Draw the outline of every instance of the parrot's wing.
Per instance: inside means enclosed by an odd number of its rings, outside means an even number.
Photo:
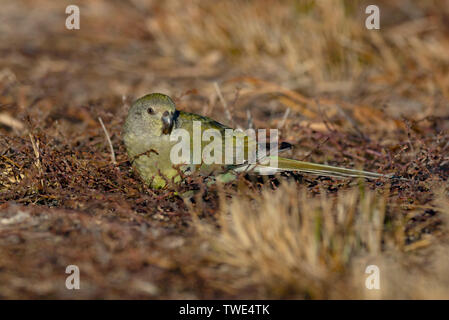
[[[175,121],[175,127],[185,129],[193,133],[193,124],[196,120],[201,123],[201,130],[203,131],[209,129],[215,129],[221,131],[219,132],[224,132],[225,129],[231,129],[231,128],[220,123],[208,117],[196,114],[183,111],[177,111],[178,114]]]
[[[257,139],[255,130],[235,130],[210,118],[192,113],[180,111],[175,121],[175,128],[179,128],[187,130],[193,139],[194,135],[195,127],[198,128],[198,123],[195,126],[195,121],[201,123],[201,137],[196,137],[201,140],[201,150],[205,150],[207,146],[211,143],[213,137],[214,143],[216,139],[221,138],[221,148],[214,149],[214,154],[217,158],[222,159],[221,163],[225,164],[229,170],[239,166],[251,163],[254,164],[266,161],[267,156],[273,156],[292,147],[287,143],[281,143],[280,148],[275,144],[271,145],[267,138],[261,142]],[[205,133],[211,129],[214,131]]]

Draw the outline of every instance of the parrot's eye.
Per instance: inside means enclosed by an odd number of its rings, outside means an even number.
[[[150,108],[147,109],[147,112],[152,115],[156,114],[155,113],[154,109],[150,107]]]

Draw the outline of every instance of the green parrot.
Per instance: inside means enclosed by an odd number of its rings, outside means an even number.
[[[141,177],[150,187],[157,189],[165,187],[168,181],[181,182],[180,170],[186,174],[198,170],[202,173],[216,176],[222,181],[228,181],[235,178],[237,173],[244,171],[249,173],[262,174],[291,171],[327,176],[375,178],[388,177],[382,174],[318,164],[279,157],[278,153],[289,147],[289,144],[282,143],[277,151],[266,155],[262,158],[256,157],[256,161],[249,162],[249,151],[258,146],[256,141],[242,132],[235,131],[230,144],[220,142],[222,147],[216,155],[219,159],[227,152],[231,151],[233,163],[227,164],[207,163],[201,159],[195,162],[193,152],[188,152],[189,161],[176,165],[172,161],[173,154],[172,150],[179,142],[171,137],[175,130],[184,129],[190,136],[187,148],[195,148],[195,143],[192,138],[194,131],[195,123],[200,123],[201,135],[208,131],[217,133],[225,137],[230,128],[212,119],[199,115],[178,110],[171,98],[166,95],[158,93],[152,93],[137,99],[130,108],[123,129],[123,138],[130,161]],[[203,149],[207,147],[208,141],[199,140],[200,145]],[[245,156],[238,161],[236,156],[239,151]],[[243,138],[243,144],[236,141],[238,137]],[[266,160],[275,160],[277,166],[273,167],[272,162]]]

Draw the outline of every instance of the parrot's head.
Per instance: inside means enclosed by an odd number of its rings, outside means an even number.
[[[129,155],[135,155],[147,150],[151,145],[153,140],[165,135],[170,135],[174,125],[178,112],[176,111],[174,102],[166,95],[158,93],[154,93],[143,96],[135,101],[129,110],[123,129],[122,135]]]
[[[153,93],[144,96],[136,100],[130,108],[124,127],[124,134],[132,134],[143,137],[154,136],[158,137],[164,134],[170,134],[173,128],[176,114],[176,110],[174,102],[166,95],[158,93]]]

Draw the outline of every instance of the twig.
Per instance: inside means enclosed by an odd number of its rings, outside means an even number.
[[[43,174],[43,170],[41,165],[40,156],[38,145],[37,145],[33,135],[30,133],[29,132],[29,136],[32,146],[36,159],[36,160],[35,164],[38,169],[40,177],[41,175],[41,179],[40,181],[42,186],[44,185],[43,178],[42,180]]]
[[[116,165],[116,161],[115,154],[112,143],[110,139],[110,138],[109,134],[103,122],[101,117],[98,117],[98,119],[102,127],[106,137],[107,141],[108,142],[111,154],[111,160],[114,165]]]
[[[312,150],[302,158],[301,157],[300,161],[304,161],[311,156],[313,152],[319,150],[323,144],[327,142],[329,139],[329,137],[327,137],[321,142],[320,142],[314,150]]]
[[[247,109],[247,115],[248,129],[253,129],[254,127],[253,119],[250,109]]]
[[[32,144],[32,146],[36,159],[37,166],[41,171],[40,160],[40,156],[38,146],[36,144],[34,137],[30,132],[29,134],[30,140]]]
[[[287,108],[280,123],[278,125],[278,129],[282,129],[284,126],[286,122],[287,118],[288,117],[290,112],[290,108]]]
[[[0,123],[17,130],[19,131],[24,129],[24,124],[20,121],[15,119],[8,114],[6,113],[0,113]]]
[[[123,94],[122,97],[122,101],[123,105],[125,108],[126,110],[128,107],[127,96]]]
[[[316,98],[315,103],[318,109],[319,113],[319,114],[321,117],[322,121],[329,132],[335,133],[336,131],[336,130],[330,127],[331,122],[330,122],[329,118],[328,118],[326,113],[322,110],[320,102],[319,102]]]
[[[366,141],[369,140],[364,134],[362,130],[360,128],[357,123],[338,103],[337,102],[335,105],[338,110],[346,119],[353,127],[358,135],[359,135],[359,137]]]

